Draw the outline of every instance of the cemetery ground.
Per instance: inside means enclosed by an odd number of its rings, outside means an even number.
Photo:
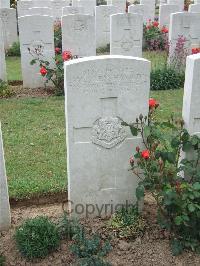
[[[21,81],[19,58],[8,57],[7,61],[8,73],[8,78],[15,93],[10,99],[1,99],[0,108],[4,141],[7,172],[10,198],[12,204],[11,208],[12,216],[12,226],[8,233],[1,233],[0,249],[6,258],[6,265],[75,265],[75,258],[70,249],[71,241],[62,240],[60,246],[57,251],[46,257],[45,259],[32,262],[27,262],[20,254],[16,247],[13,237],[16,229],[26,218],[33,218],[39,215],[47,215],[53,222],[58,223],[63,215],[62,202],[66,195],[62,194],[66,191],[67,179],[65,137],[64,97],[56,97],[44,91],[23,90],[21,86],[17,81]],[[110,228],[108,220],[100,219],[88,220],[90,219],[82,219],[81,222],[85,227],[89,236],[95,233],[100,233],[103,239],[107,239],[111,237],[112,250],[105,259],[113,265],[190,265],[195,266],[200,265],[200,256],[190,252],[185,252],[181,255],[176,257],[172,256],[168,236],[161,230],[156,221],[156,206],[151,197],[149,195],[145,200],[144,220],[145,219],[144,231],[137,235],[136,239],[132,240],[124,238],[116,237],[116,232]],[[167,119],[172,113],[181,118],[183,90],[179,90],[174,90],[151,92],[151,96],[157,99],[160,104],[158,115],[160,120]],[[153,61],[153,68],[163,63],[165,55],[161,54],[149,53],[145,56]],[[42,197],[46,198],[46,204],[41,204],[37,205],[38,201]],[[54,200],[60,202],[52,204],[51,195]],[[57,195],[64,195],[64,197],[56,198]],[[27,199],[33,199],[29,202]]]

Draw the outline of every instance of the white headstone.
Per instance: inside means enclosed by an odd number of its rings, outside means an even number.
[[[26,16],[27,15],[45,15],[52,16],[53,12],[51,8],[45,7],[33,7],[28,9],[27,10]]]
[[[200,45],[200,26],[199,28],[200,22],[200,13],[184,12],[180,12],[172,14],[171,13],[170,23],[169,36],[169,40],[170,44],[169,55],[170,59],[173,56],[176,45],[179,38],[179,37],[184,36],[182,37],[186,38],[185,47],[188,51],[188,54],[190,54],[192,50],[193,47],[199,47]]]
[[[0,80],[6,81],[6,70],[5,55],[4,45],[3,36],[3,31],[2,22],[0,18]]]
[[[3,8],[1,9],[0,10],[0,19],[2,20],[3,26],[4,44],[5,49],[7,49],[11,47],[14,42],[18,41],[17,29],[17,25],[16,10],[13,8]]]
[[[0,0],[0,8],[10,8],[10,0]]]
[[[44,87],[44,80],[41,76],[39,72],[40,68],[38,65],[30,65],[30,63],[33,58],[30,54],[28,48],[33,53],[34,50],[39,48],[43,56],[41,57],[50,62],[53,67],[53,59],[55,55],[54,48],[54,22],[52,17],[46,16],[35,15],[33,16],[25,16],[19,18],[19,35],[20,39],[21,61],[22,66],[23,86],[26,88],[33,88]]]
[[[109,0],[111,1],[107,1],[108,6],[109,5],[112,5],[117,7],[117,13],[125,13],[126,9],[126,0]]]
[[[193,4],[189,5],[189,10],[187,11],[192,12],[198,12],[199,14],[200,10],[200,3],[198,4]]]
[[[148,5],[141,4],[138,4],[134,5],[130,5],[128,8],[128,13],[134,13],[142,15],[143,19],[143,23],[146,24],[149,20],[150,17],[152,17],[151,10],[149,10]]]
[[[184,90],[183,107],[183,111],[182,113],[186,128],[190,134],[196,134],[200,135],[200,107],[199,109],[200,103],[200,54],[195,54],[197,55],[192,55],[188,57],[187,56],[186,68],[185,85]]]
[[[51,0],[51,7],[53,11],[53,14],[54,20],[61,20],[62,15],[62,11],[63,7],[68,6],[69,6],[69,1],[67,0]]]
[[[148,19],[154,20],[155,18],[155,0],[140,0],[140,4],[143,4],[147,6],[148,8]]]
[[[82,7],[77,7],[69,6],[65,6],[67,7],[63,7],[62,12],[63,17],[64,15],[75,14],[84,14],[84,8]]]
[[[62,50],[64,51],[66,50],[71,51],[72,54],[79,57],[92,56],[96,55],[96,48],[95,27],[95,17],[90,15],[78,14],[74,14],[76,15],[71,15],[63,16],[62,19]]]
[[[51,1],[49,0],[31,0],[32,4],[32,7],[47,7],[51,8]],[[27,1],[29,0],[25,0],[23,1]]]
[[[99,56],[73,60],[65,64],[65,109],[67,125],[68,171],[68,193],[74,215],[87,215],[87,204],[90,204],[89,211],[91,216],[104,216],[109,215],[123,204],[135,202],[135,195],[134,190],[137,186],[139,180],[129,170],[129,164],[128,159],[137,146],[143,146],[141,137],[133,137],[129,129],[121,125],[122,120],[130,123],[136,119],[142,112],[146,116],[148,112],[148,103],[150,83],[150,62],[146,60],[137,58],[120,56]]]
[[[178,11],[183,11],[184,9],[184,4],[185,0],[168,0],[168,4],[173,5],[178,5],[180,10]]]
[[[142,50],[143,28],[143,19],[141,15],[137,14],[134,14],[129,13],[125,14],[116,14],[111,16],[111,34],[110,49],[110,53],[113,55],[124,55],[138,57],[142,57]]]
[[[117,13],[117,7],[110,5],[101,5],[96,7],[95,17],[96,19],[96,40],[97,48],[105,46],[110,43],[110,16]]]
[[[160,27],[167,26],[165,27],[169,28],[170,20],[170,15],[173,13],[179,12],[179,7],[178,5],[174,5],[164,4],[160,6],[159,17],[159,23]]]
[[[91,15],[93,16],[95,14],[96,0],[72,0],[72,6],[77,7],[83,7],[84,9],[84,14]]]
[[[1,128],[1,122],[0,124],[0,231],[8,230],[11,225],[11,221],[10,206],[9,201],[8,188],[7,181],[5,164],[4,155],[3,142]]]

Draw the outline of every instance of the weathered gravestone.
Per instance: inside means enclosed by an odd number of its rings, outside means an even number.
[[[149,12],[148,6],[143,4],[138,4],[134,5],[130,5],[128,8],[128,13],[134,13],[142,15],[143,19],[143,23],[146,24],[151,16],[151,14]]]
[[[140,0],[140,4],[143,4],[147,6],[148,7],[147,12],[148,10],[148,19],[153,20],[155,19],[155,0]]]
[[[183,114],[183,121],[184,119],[186,129],[188,130],[190,134],[198,134],[200,137],[200,54],[195,54],[197,55],[192,55],[187,57],[186,68],[185,86],[184,88],[183,109],[182,116]]]
[[[165,27],[169,28],[170,22],[170,15],[173,13],[179,12],[179,8],[180,9],[178,5],[177,5],[164,4],[160,6],[159,17],[159,23],[160,27],[167,26]]]
[[[105,46],[109,44],[110,42],[110,16],[117,13],[117,8],[116,6],[108,5],[109,6],[103,5],[101,5],[96,7],[95,17],[96,19],[96,42],[97,48]]]
[[[65,6],[67,7],[63,7],[62,12],[63,17],[64,15],[75,14],[84,14],[84,8],[82,7],[77,7],[69,6]]]
[[[200,3],[198,4],[192,4],[189,6],[189,10],[187,11],[192,12],[200,12]]]
[[[18,18],[22,16],[28,15],[27,14],[29,9],[33,7],[33,1],[17,1],[17,10]]]
[[[129,56],[142,57],[142,49],[143,27],[143,19],[141,15],[137,14],[128,13],[126,14],[116,14],[111,16],[111,32],[110,49],[110,53],[113,55],[125,55]]]
[[[184,0],[168,0],[168,4],[173,5],[178,5],[179,7],[179,11],[183,11],[184,9]]]
[[[4,157],[4,153],[2,136],[1,127],[1,122],[0,125],[0,231],[7,230],[8,230],[11,224],[10,206],[9,201],[8,189],[7,182],[6,171]]]
[[[96,2],[96,0],[72,0],[72,6],[77,7],[83,7],[84,9],[84,14],[90,15],[94,16],[95,12]]]
[[[96,48],[95,27],[95,20],[94,16],[81,14],[70,15],[72,14],[65,16],[62,17],[62,47],[63,51],[67,50],[70,51],[74,55],[81,57],[88,56],[92,56],[96,55]]]
[[[126,9],[126,0],[107,0],[107,5],[112,5],[116,7],[117,7],[117,13],[125,13]]]
[[[17,25],[16,10],[13,8],[1,8],[0,11],[0,19],[2,20],[3,26],[4,44],[5,49],[9,49],[12,45],[12,44],[18,40],[17,29]]]
[[[141,137],[132,137],[130,129],[121,125],[122,121],[131,122],[135,121],[140,114],[147,115],[148,111],[148,103],[150,83],[150,62],[146,60],[138,58],[119,56],[98,56],[78,59],[65,63],[65,106],[67,129],[68,167],[68,192],[71,209],[76,215],[87,215],[90,209],[90,216],[106,216],[113,212],[123,204],[135,202],[135,190],[139,180],[129,170],[129,158],[137,146],[143,146]]]
[[[54,65],[54,59],[55,54],[54,49],[54,22],[52,17],[48,16],[32,15],[34,16],[25,16],[19,18],[19,36],[20,40],[21,60],[22,72],[23,82],[23,86],[29,88],[33,88],[44,87],[44,81],[43,77],[39,73],[40,68],[38,64],[32,65],[30,63],[34,57],[30,55],[30,51],[33,54],[36,49],[40,55],[40,58],[45,59],[43,60],[49,61],[52,66]]]
[[[185,38],[186,39],[185,44],[185,50],[186,48],[188,54],[191,54],[193,46],[194,47],[199,47],[200,45],[200,26],[199,28],[200,22],[200,13],[184,12],[181,12],[177,13],[171,14],[170,22],[169,37],[170,46],[169,53],[169,60],[171,61],[175,52],[176,46],[178,40],[181,36]]]
[[[6,70],[5,55],[4,45],[3,36],[3,31],[2,22],[0,18],[0,80],[6,81]]]

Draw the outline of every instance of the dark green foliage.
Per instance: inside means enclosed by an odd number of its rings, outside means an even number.
[[[184,81],[185,77],[183,73],[180,73],[178,72],[174,69],[166,67],[164,67],[164,68],[152,70],[151,73],[151,90],[171,90],[183,88],[184,84]]]
[[[60,235],[62,239],[66,239],[71,240],[72,238],[77,232],[80,228],[80,225],[77,220],[73,219],[70,219],[66,213],[64,213],[63,217],[59,225],[59,229]]]
[[[13,94],[12,93],[7,83],[3,81],[0,79],[0,98],[4,98],[9,97]]]
[[[0,255],[0,266],[4,266],[5,265],[5,261],[6,261],[4,256],[1,254]]]
[[[84,258],[79,260],[78,262],[78,266],[111,266],[111,264],[110,264],[102,259],[103,258],[100,258],[95,256],[91,256],[93,257]]]
[[[20,43],[18,42],[14,42],[10,48],[6,51],[6,55],[9,56],[20,56],[21,55],[20,48]]]
[[[97,52],[96,50],[97,54],[101,54],[110,53],[110,46],[108,43],[106,46],[97,48]]]
[[[49,254],[51,252],[55,250],[59,247],[60,242],[60,238],[58,230],[55,224],[50,221],[47,217],[44,217],[40,216],[42,217],[37,217],[33,219],[29,219],[24,222],[16,231],[15,236],[17,247],[21,254],[29,260],[33,260],[35,258],[43,258]]]
[[[102,264],[103,262],[102,258],[107,255],[110,250],[111,250],[111,246],[108,240],[104,243],[103,242],[100,237],[100,236],[96,234],[91,236],[90,238],[87,237],[84,228],[80,226],[76,233],[74,237],[73,236],[74,243],[71,247],[72,252],[75,256],[83,261],[88,262],[80,265],[105,265],[107,264]],[[99,264],[92,264],[92,261],[98,261]]]
[[[145,222],[143,218],[139,215],[138,209],[136,206],[132,206],[128,208],[123,208],[115,213],[110,220],[108,226],[112,228],[117,233],[118,237],[133,238],[131,239],[136,238],[144,233],[146,223]]]

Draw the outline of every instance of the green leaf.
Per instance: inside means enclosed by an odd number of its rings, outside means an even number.
[[[30,65],[34,65],[36,63],[36,59],[32,59],[34,60],[31,60]]]
[[[177,216],[175,219],[175,224],[179,226],[183,221],[182,217],[181,216]]]
[[[144,129],[144,134],[145,138],[148,138],[151,134],[151,130],[149,126],[146,126]]]
[[[136,196],[138,200],[142,199],[144,196],[145,189],[143,185],[142,184],[140,185],[136,188]]]
[[[191,204],[188,205],[188,209],[190,212],[194,212],[195,210],[195,205],[191,203]]]
[[[167,156],[167,159],[169,163],[174,163],[176,160],[176,154],[172,152],[169,152]]]
[[[193,184],[193,188],[196,190],[200,190],[200,183],[198,182],[197,182]]]
[[[130,126],[130,129],[133,136],[137,136],[138,134],[138,129],[136,127],[132,126]]]
[[[171,240],[171,244],[172,252],[174,256],[180,255],[183,251],[183,247],[180,241],[176,239],[172,239],[174,240]]]

